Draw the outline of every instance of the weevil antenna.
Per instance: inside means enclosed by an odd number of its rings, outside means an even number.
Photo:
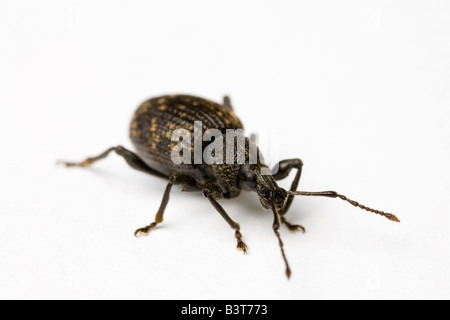
[[[347,202],[348,202],[354,206],[367,211],[370,212],[380,215],[394,222],[398,222],[399,223],[400,221],[394,214],[388,213],[378,210],[373,209],[365,206],[361,204],[356,201],[349,199],[345,196],[337,193],[338,192],[333,191],[315,192],[293,191],[286,191],[288,195],[312,196],[326,197],[333,198],[339,198]]]
[[[273,228],[274,232],[278,239],[280,248],[281,250],[282,256],[286,266],[286,275],[289,280],[291,275],[291,270],[284,251],[284,245],[279,232],[278,230],[280,226],[279,216],[274,204],[272,204],[272,210],[274,214],[274,219]]]

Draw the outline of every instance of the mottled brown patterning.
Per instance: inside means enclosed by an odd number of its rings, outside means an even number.
[[[171,140],[173,130],[180,128],[190,131],[192,139],[194,138],[194,121],[202,121],[202,134],[209,129],[218,129],[224,133],[226,129],[243,129],[243,125],[231,109],[209,100],[187,95],[167,95],[147,100],[141,104],[134,114],[130,127],[130,137],[136,149],[137,153],[147,165],[167,176],[175,173],[192,174],[200,185],[213,180],[210,175],[211,167],[203,164],[188,164],[174,165],[171,158],[172,148],[178,143]],[[192,149],[194,145],[192,140]]]

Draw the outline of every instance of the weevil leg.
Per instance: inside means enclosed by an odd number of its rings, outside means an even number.
[[[94,157],[90,157],[78,163],[72,162],[59,162],[67,167],[87,167],[95,162],[105,158],[113,151],[117,154],[123,157],[130,167],[143,172],[156,176],[160,177],[167,178],[167,177],[160,173],[154,170],[148,166],[134,153],[128,150],[121,146],[115,146],[117,147],[112,147],[108,149],[100,155]]]
[[[238,223],[231,219],[231,218],[224,209],[216,200],[223,198],[223,194],[220,188],[216,185],[212,184],[207,184],[209,185],[204,186],[202,191],[204,196],[207,198],[214,207],[230,226],[235,232],[235,237],[237,241],[237,249],[242,251],[246,255],[248,247],[242,239],[242,235],[240,232],[240,227],[239,223]]]
[[[150,231],[156,228],[159,223],[163,222],[163,218],[164,214],[166,208],[170,197],[170,193],[173,185],[193,186],[197,185],[194,179],[188,176],[184,175],[173,174],[170,177],[164,193],[163,198],[154,220],[151,224],[143,228],[137,229],[135,232],[135,236],[143,235],[147,235]]]
[[[290,230],[288,231],[295,232],[301,230],[304,234],[306,231],[306,230],[303,226],[299,225],[294,225],[288,222],[284,216],[280,216],[280,221]]]
[[[273,176],[276,180],[280,180],[286,178],[290,173],[292,169],[296,169],[297,171],[293,181],[291,185],[290,191],[296,191],[299,183],[302,171],[303,164],[300,159],[287,159],[279,162],[278,167],[278,171]],[[287,212],[291,205],[294,198],[294,195],[289,195],[285,205],[283,209],[279,211],[280,217],[280,221],[292,232],[301,230],[304,234],[306,230],[302,225],[294,225],[288,222],[284,216]]]
[[[226,108],[233,110],[233,107],[232,106],[230,97],[227,94],[225,97],[224,95],[223,102],[223,106]]]
[[[279,162],[277,166],[274,169],[278,167],[278,170],[273,176],[275,180],[280,180],[286,178],[290,173],[292,169],[296,169],[297,171],[293,181],[291,185],[290,191],[296,191],[299,183],[302,171],[303,163],[300,159],[290,159],[284,160]],[[278,212],[282,215],[286,214],[290,207],[294,198],[294,195],[289,195],[285,205],[283,209]]]

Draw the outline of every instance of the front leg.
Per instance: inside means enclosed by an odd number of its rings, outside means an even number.
[[[289,231],[294,232],[301,230],[304,234],[306,231],[306,230],[303,226],[299,225],[294,225],[288,222],[284,216],[280,216],[280,221],[287,227]]]
[[[278,171],[273,176],[275,180],[280,180],[285,178],[288,176],[292,169],[297,169],[295,177],[291,185],[290,191],[296,191],[299,183],[302,171],[303,163],[300,159],[291,159],[287,160],[279,161],[278,167]],[[283,209],[279,212],[282,216],[287,212],[291,205],[295,195],[289,195],[285,205]]]
[[[301,177],[303,162],[299,159],[291,159],[287,160],[279,161],[278,168],[278,172],[272,176],[277,180],[285,179],[288,176],[292,169],[297,169],[296,174],[291,186],[290,191],[296,191]],[[304,227],[300,225],[294,225],[288,222],[284,216],[287,212],[291,205],[294,198],[294,195],[289,195],[285,205],[279,212],[280,216],[280,220],[291,232],[295,232],[299,230],[305,233],[306,231]]]
[[[217,201],[223,198],[223,193],[219,186],[212,184],[208,184],[203,187],[203,194],[210,202],[235,232],[235,237],[237,241],[237,250],[241,250],[245,253],[247,253],[248,246],[244,243],[242,239],[242,235],[240,232],[240,225],[236,222],[228,215],[224,209]]]

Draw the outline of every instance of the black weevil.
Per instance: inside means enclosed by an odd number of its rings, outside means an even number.
[[[79,163],[63,162],[66,167],[86,167],[97,161],[106,157],[113,151],[124,158],[129,165],[133,168],[152,175],[168,179],[168,184],[154,222],[147,226],[136,231],[135,235],[145,235],[163,221],[164,212],[169,200],[170,191],[173,185],[181,185],[184,191],[201,191],[234,231],[238,249],[246,253],[248,248],[242,239],[239,223],[232,220],[217,200],[228,199],[237,197],[243,189],[256,192],[264,209],[272,210],[274,217],[273,229],[278,239],[285,264],[288,279],[291,273],[283,248],[283,244],[278,231],[281,222],[291,231],[306,231],[302,226],[290,224],[286,219],[285,215],[296,195],[307,196],[318,196],[342,199],[357,207],[383,216],[394,222],[401,222],[395,215],[366,207],[333,191],[317,192],[305,192],[297,191],[303,164],[300,159],[290,159],[279,162],[277,172],[272,175],[257,151],[256,161],[250,162],[252,141],[246,137],[244,145],[234,147],[232,162],[218,161],[211,163],[188,161],[184,163],[175,164],[173,160],[173,151],[179,141],[172,137],[175,130],[180,129],[190,132],[195,132],[195,121],[201,121],[201,131],[202,135],[209,129],[218,129],[226,140],[226,131],[243,129],[243,125],[234,113],[229,97],[225,97],[222,105],[203,98],[186,95],[168,95],[151,99],[142,103],[134,114],[130,127],[130,137],[136,149],[136,154],[121,146],[113,147],[98,156],[87,159]],[[297,170],[289,192],[277,185],[276,181],[286,178],[293,169]],[[208,145],[208,141],[202,141],[200,145],[190,146],[192,160],[197,146],[201,151],[201,156]],[[238,150],[243,151],[245,161],[237,162]]]

